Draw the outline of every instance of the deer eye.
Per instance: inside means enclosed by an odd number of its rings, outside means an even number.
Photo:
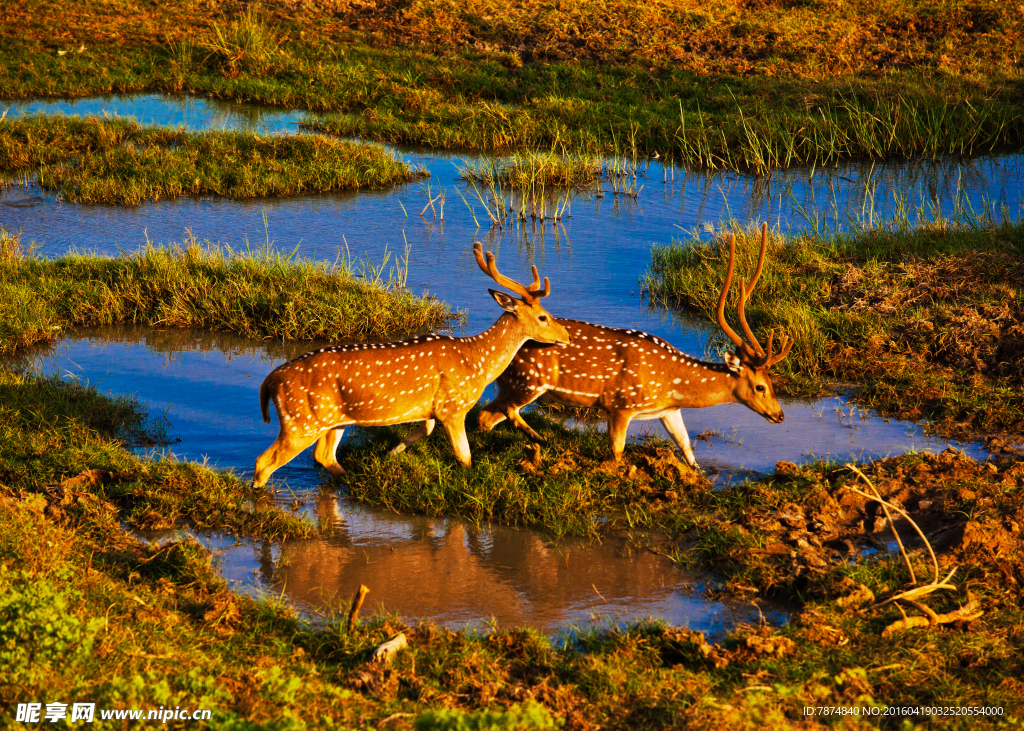
[[[755,387],[756,391],[761,393],[765,392],[765,386],[760,384]]]
[[[548,321],[548,317],[546,315],[542,315],[538,318],[540,322],[546,322]]]

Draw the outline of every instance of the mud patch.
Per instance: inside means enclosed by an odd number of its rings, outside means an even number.
[[[736,535],[730,547],[711,557],[729,568],[731,589],[738,591],[754,590],[768,593],[817,592],[848,597],[842,601],[851,606],[871,599],[869,589],[845,581],[842,570],[871,555],[889,555],[894,550],[892,529],[879,502],[850,491],[846,486],[865,487],[852,472],[838,465],[799,466],[780,462],[774,476],[736,489],[735,501],[741,498],[759,507],[736,510],[733,516],[717,514],[721,526],[733,517]],[[1024,587],[1024,554],[1022,546],[1024,463],[1013,461],[980,463],[949,449],[941,454],[906,455],[884,459],[862,468],[884,500],[903,509],[926,535],[942,566],[960,566],[963,578],[984,578],[1015,587]],[[897,517],[894,524],[906,547],[924,564],[927,554],[923,543],[906,520]],[[804,497],[794,500],[791,488],[798,488]]]

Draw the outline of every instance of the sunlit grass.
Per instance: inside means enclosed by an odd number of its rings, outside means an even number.
[[[139,10],[152,24],[131,33],[145,35],[164,28],[157,42],[113,46],[105,42],[60,56],[13,33],[0,68],[0,84],[11,97],[72,96],[139,90],[189,93],[311,111],[310,126],[341,136],[439,148],[506,152],[547,151],[578,157],[611,156],[628,148],[686,166],[766,172],[778,167],[843,160],[1019,150],[1024,142],[1017,61],[1008,49],[1019,43],[1019,25],[1008,5],[989,0],[967,6],[902,0],[883,9],[859,0],[856,13],[847,5],[744,3],[691,12],[668,6],[619,4],[565,25],[525,4],[480,9],[490,20],[474,19],[471,11],[378,4],[371,29],[354,6],[337,17],[314,7],[212,12],[190,10],[188,30],[173,26],[175,7]],[[118,19],[84,14],[82,24],[99,24],[108,35],[124,30]],[[625,46],[621,36],[605,45],[606,33],[636,33],[644,36]],[[407,34],[408,26],[432,28],[443,17],[446,30]],[[472,44],[447,34],[455,27],[477,40]],[[32,14],[41,31],[51,22],[43,12]],[[649,17],[653,25],[637,25],[634,16]]]
[[[964,435],[1024,429],[1024,405],[1021,376],[1024,371],[1024,340],[1019,331],[1020,272],[1024,247],[1024,223],[999,223],[989,214],[965,212],[958,220],[937,219],[912,225],[903,217],[884,222],[873,218],[848,230],[772,237],[764,272],[746,308],[749,321],[764,337],[769,328],[783,329],[797,342],[790,356],[776,367],[792,393],[814,395],[829,391],[835,382],[857,384],[856,401],[888,414],[932,420],[947,433]],[[727,230],[707,244],[697,237],[653,248],[650,272],[642,283],[647,294],[657,304],[704,313],[712,322],[729,248],[720,244]],[[757,249],[756,233],[738,230],[738,267],[752,268]]]
[[[180,245],[163,248],[149,246],[136,253],[109,257],[74,253],[55,259],[16,256],[0,259],[0,304],[5,314],[0,321],[0,353],[10,353],[34,343],[50,341],[69,327],[121,324],[139,324],[230,331],[249,338],[357,340],[384,340],[415,332],[448,328],[460,324],[463,316],[437,300],[415,296],[405,288],[403,262],[387,271],[387,261],[376,267],[341,259],[335,266],[286,255],[268,248],[238,252],[188,239]]]
[[[19,170],[38,168],[39,184],[72,202],[132,205],[151,200],[188,195],[218,195],[234,199],[360,188],[378,188],[419,178],[424,173],[411,169],[393,154],[377,145],[335,140],[313,135],[264,136],[243,132],[214,131],[198,133],[141,126],[133,120],[86,118],[43,115],[0,121],[0,169]]]

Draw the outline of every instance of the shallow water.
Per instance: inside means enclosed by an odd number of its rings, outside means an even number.
[[[314,539],[279,543],[237,542],[222,536],[199,536],[219,557],[222,575],[239,591],[255,596],[285,596],[296,610],[315,621],[344,615],[360,583],[370,588],[362,616],[377,612],[398,613],[406,622],[424,618],[451,628],[487,626],[491,622],[555,633],[570,625],[623,622],[654,617],[719,636],[740,622],[758,623],[759,606],[710,600],[703,596],[706,578],[678,570],[668,559],[650,552],[628,549],[622,541],[609,539],[601,543],[576,539],[553,541],[535,531],[475,524],[459,519],[398,515],[349,503],[324,490],[309,500],[324,531]],[[785,620],[785,612],[770,606],[760,608],[766,620],[776,625]]]
[[[286,596],[299,612],[317,620],[344,612],[359,583],[371,587],[367,612],[378,609],[399,613],[405,620],[429,619],[449,627],[476,626],[492,621],[556,632],[568,624],[623,621],[655,616],[718,636],[740,622],[759,622],[758,607],[709,601],[702,596],[706,578],[683,572],[663,556],[631,550],[621,541],[552,540],[538,532],[498,526],[477,525],[458,519],[401,515],[340,499],[327,485],[326,475],[307,452],[274,474],[280,503],[301,502],[323,530],[314,540],[278,542],[237,541],[220,535],[199,535],[200,540],[219,554],[222,574],[240,591],[261,596]],[[182,459],[201,461],[248,477],[255,457],[276,438],[276,424],[263,424],[258,409],[258,388],[263,376],[279,363],[302,351],[308,344],[255,343],[232,336],[199,331],[111,328],[65,339],[59,346],[22,358],[23,362],[98,386],[113,393],[132,393],[169,421],[171,435],[181,439],[168,449]],[[838,398],[812,403],[788,402],[786,424],[773,426],[743,407],[718,407],[686,413],[691,433],[708,428],[723,431],[725,437],[695,443],[697,459],[724,483],[751,469],[769,469],[776,460],[803,461],[812,456],[875,456],[907,449],[942,450],[950,443],[923,436],[920,429],[855,410]],[[768,607],[763,609],[768,622],[784,622],[785,612]],[[974,445],[956,445],[979,457],[983,451]],[[428,438],[445,439],[439,431]]]
[[[262,134],[296,132],[305,114],[298,110],[287,110],[184,95],[140,94],[136,95],[115,95],[68,100],[56,100],[0,101],[0,114],[7,108],[9,118],[36,114],[92,116],[130,117],[145,125],[180,127],[192,130],[221,129],[247,131]]]
[[[501,313],[486,292],[488,282],[477,268],[470,249],[477,238],[497,253],[500,269],[515,278],[527,278],[531,263],[552,280],[552,296],[544,303],[555,315],[650,331],[695,354],[703,350],[695,328],[642,306],[637,282],[648,266],[651,243],[666,244],[686,230],[719,224],[730,217],[757,226],[764,219],[780,230],[803,229],[816,214],[846,222],[850,217],[887,216],[897,208],[896,191],[910,207],[929,201],[949,215],[968,206],[977,212],[995,204],[1013,218],[1024,214],[1023,156],[868,164],[852,163],[825,169],[790,169],[763,179],[734,173],[684,173],[651,161],[636,183],[643,186],[636,199],[593,191],[573,199],[570,217],[555,226],[550,222],[507,229],[477,228],[473,215],[456,190],[467,198],[479,223],[488,221],[482,205],[459,179],[458,165],[477,158],[453,153],[400,152],[409,163],[427,168],[432,176],[428,184],[407,184],[388,190],[245,200],[177,198],[130,207],[71,205],[34,186],[9,188],[0,193],[0,225],[37,244],[40,255],[57,256],[71,248],[107,253],[135,250],[146,242],[174,243],[193,233],[198,239],[239,247],[271,240],[281,249],[331,263],[346,251],[353,259],[379,264],[387,252],[400,253],[409,245],[408,283],[415,291],[425,290],[468,312],[468,332],[483,330]],[[63,102],[11,103],[9,115],[43,110],[93,114],[116,113],[153,123],[183,125],[190,128],[233,127],[277,132],[294,130],[298,113],[184,97],[144,96]],[[434,212],[418,215],[428,201],[426,185],[433,195],[445,191],[444,220],[434,220]]]
[[[802,228],[817,215],[839,220],[891,213],[899,205],[898,190],[911,205],[927,200],[946,213],[997,204],[1012,218],[1022,215],[1021,156],[795,169],[762,180],[738,174],[686,174],[650,162],[636,200],[597,191],[573,199],[571,217],[558,224],[479,230],[455,188],[467,196],[481,223],[486,216],[458,176],[459,155],[403,151],[404,158],[431,171],[430,193],[446,192],[443,222],[418,216],[428,197],[423,185],[403,185],[391,190],[246,201],[178,199],[127,207],[70,205],[32,185],[0,191],[0,226],[22,233],[44,256],[57,256],[72,248],[108,253],[136,249],[147,240],[172,244],[191,232],[200,239],[237,247],[273,239],[281,249],[332,262],[342,253],[375,263],[409,245],[408,282],[468,312],[468,333],[484,329],[500,314],[470,252],[474,238],[496,251],[502,272],[522,280],[533,262],[552,280],[552,295],[544,302],[553,314],[650,331],[694,355],[704,352],[705,331],[687,319],[646,308],[638,296],[638,279],[647,268],[651,243],[664,244],[687,230],[732,218],[755,225],[764,218],[782,230]],[[452,626],[496,620],[550,630],[599,614],[626,619],[654,615],[716,633],[738,621],[757,620],[756,610],[703,602],[698,578],[679,572],[667,559],[650,554],[625,555],[623,544],[569,541],[555,545],[537,532],[391,514],[348,503],[320,490],[324,477],[308,452],[274,474],[276,484],[290,489],[321,521],[326,533],[313,541],[258,545],[208,535],[202,538],[223,553],[223,573],[246,592],[285,594],[303,611],[317,617],[343,608],[360,582],[371,586],[370,605]],[[260,421],[257,392],[262,378],[277,364],[313,347],[309,344],[263,344],[207,333],[120,328],[74,336],[35,359],[41,365],[117,393],[133,392],[157,414],[163,412],[181,441],[171,448],[176,454],[248,475],[255,458],[276,437],[276,425]],[[910,450],[942,450],[950,443],[925,436],[917,425],[885,420],[857,410],[838,397],[811,402],[787,401],[785,424],[772,425],[739,404],[685,412],[690,435],[712,430],[711,440],[694,443],[697,460],[724,482],[784,460],[885,456]],[[264,134],[295,131],[300,114],[201,100],[143,96],[79,102],[11,105],[11,115],[38,111],[135,116],[145,123],[253,129]],[[631,432],[663,433],[659,422],[633,423]],[[979,458],[985,454],[976,444],[954,445]]]
[[[169,449],[183,459],[203,461],[250,478],[255,458],[277,437],[277,421],[264,425],[259,412],[258,387],[267,373],[279,364],[311,348],[309,343],[260,343],[225,334],[175,329],[165,331],[129,327],[104,329],[67,337],[61,344],[25,359],[44,370],[93,384],[110,393],[134,393],[156,415],[165,414],[172,435],[181,439]],[[691,436],[711,429],[710,441],[696,440],[693,447],[698,462],[724,483],[750,472],[772,469],[777,461],[801,462],[815,458],[841,459],[882,456],[910,451],[940,451],[952,445],[977,458],[986,454],[978,444],[953,442],[926,435],[920,426],[875,416],[837,397],[812,401],[782,400],[787,418],[783,424],[771,424],[739,403],[683,411]],[[275,473],[273,482],[282,487],[308,492],[321,486],[325,476],[308,451]],[[638,435],[647,431],[662,435],[660,422],[632,422],[629,433]],[[430,439],[446,439],[439,430]]]

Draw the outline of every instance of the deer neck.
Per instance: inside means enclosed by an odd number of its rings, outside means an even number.
[[[672,395],[680,408],[700,408],[734,402],[737,400],[734,390],[738,380],[735,374],[724,364],[708,362],[688,358],[681,362],[669,384]]]
[[[473,360],[481,364],[481,371],[488,383],[494,381],[508,366],[519,349],[529,338],[525,333],[514,315],[505,312],[490,328],[478,335],[467,338],[467,345],[472,355],[476,356]]]

